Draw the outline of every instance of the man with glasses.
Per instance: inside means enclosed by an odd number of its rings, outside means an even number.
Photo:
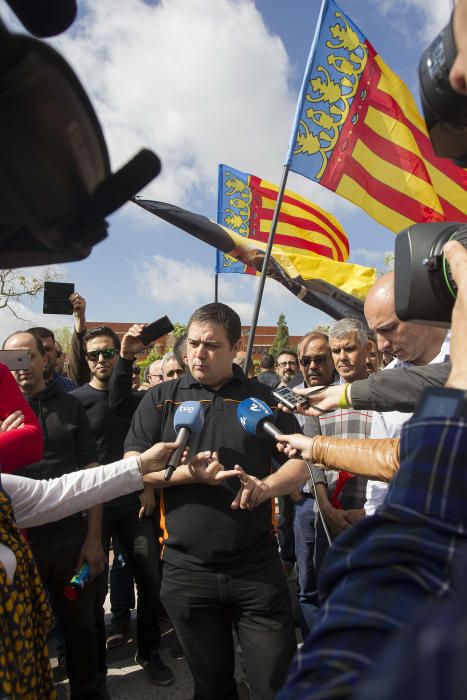
[[[163,382],[170,381],[175,379],[179,379],[186,371],[180,365],[174,353],[172,352],[167,352],[162,359],[161,370],[162,372]]]
[[[279,386],[283,387],[288,385],[294,378],[299,370],[298,367],[298,356],[293,350],[283,349],[278,354],[276,358],[276,372],[280,379],[280,383]]]
[[[163,382],[163,378],[161,366],[162,364],[162,358],[151,363],[148,369],[147,378],[147,382],[150,386],[154,386]]]
[[[140,332],[141,326],[132,326],[122,339],[121,348],[119,338],[111,328],[103,326],[86,331],[83,339],[84,347],[91,378],[90,382],[77,389],[73,395],[80,399],[88,415],[92,430],[96,438],[100,463],[105,464],[122,458],[124,441],[130,425],[135,405],[142,396],[131,390],[132,368],[135,356],[132,350],[135,329]],[[137,609],[137,660],[155,684],[166,685],[173,683],[174,677],[171,669],[164,664],[159,656],[160,632],[158,623],[159,603],[159,578],[158,565],[159,555],[156,535],[152,519],[148,517],[141,517],[143,501],[134,493],[105,503],[103,509],[103,539],[105,551],[109,551],[111,537],[117,536],[125,560],[133,572],[138,590]],[[109,382],[118,361],[127,371],[121,374],[119,381],[127,383],[127,397],[120,403],[118,411],[112,410]],[[107,589],[107,585],[103,588],[100,612],[100,623],[102,630],[103,653],[105,654],[103,605]],[[121,631],[114,627],[110,629],[109,636],[120,633],[123,641],[125,631],[123,623]]]

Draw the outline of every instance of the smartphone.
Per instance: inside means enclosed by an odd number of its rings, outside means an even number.
[[[7,366],[11,370],[15,370],[28,369],[30,365],[30,352],[26,350],[0,350],[0,362]]]
[[[74,293],[74,283],[44,282],[43,312],[45,314],[54,314],[73,315],[73,307],[69,299],[70,295]]]
[[[307,397],[321,391],[326,387],[323,386],[317,386],[309,390],[307,396],[298,395],[287,387],[279,387],[273,390],[273,395],[285,406],[291,410],[295,410],[300,407],[304,408],[310,405]]]
[[[146,326],[139,337],[145,346],[167,334],[173,331],[174,327],[167,315]]]

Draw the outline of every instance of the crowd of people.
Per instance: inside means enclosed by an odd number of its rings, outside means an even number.
[[[458,700],[467,694],[465,626],[467,615],[463,586],[466,562],[466,427],[467,249],[453,241],[443,248],[458,288],[452,319],[452,334],[441,327],[399,321],[395,312],[394,274],[382,275],[368,294],[364,309],[366,322],[344,317],[329,328],[306,331],[297,346],[263,358],[258,376],[250,364],[245,371],[239,314],[224,304],[212,303],[195,310],[172,351],[150,365],[145,377],[134,359],[144,348],[141,323],[133,325],[121,340],[109,326],[87,329],[85,299],[77,292],[71,296],[75,325],[66,372],[63,351],[49,328],[35,327],[15,332],[4,341],[3,349],[27,352],[29,366],[10,370],[0,364],[0,607],[1,611],[0,698],[54,699],[56,695],[46,646],[53,629],[61,642],[73,700],[108,698],[106,652],[126,639],[136,583],[136,661],[155,686],[174,683],[174,672],[160,658],[160,617],[162,608],[176,630],[175,657],[185,656],[193,676],[195,700],[238,700],[234,655],[238,646],[250,696],[255,700],[345,699],[352,700]],[[458,0],[452,19],[457,51],[449,76],[452,89],[467,95],[467,0]],[[174,428],[175,413],[195,401],[203,408],[204,424],[184,448]],[[253,397],[253,410],[263,410],[274,430],[247,430],[237,407]],[[90,578],[73,601],[63,590],[84,564]],[[293,412],[272,393],[286,386],[307,401]],[[112,624],[106,630],[103,606],[108,587],[110,545],[114,554],[111,575]],[[298,616],[294,616],[286,575],[297,571]],[[164,472],[167,460],[179,446],[182,455],[170,480]],[[280,521],[274,529],[275,503],[280,499]]]

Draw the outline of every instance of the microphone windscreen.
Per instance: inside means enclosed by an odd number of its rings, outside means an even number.
[[[256,398],[248,398],[239,403],[237,410],[237,417],[244,429],[251,434],[256,435],[263,421],[273,417],[273,412],[267,404],[261,400]]]
[[[201,432],[204,424],[204,412],[201,403],[196,401],[184,401],[177,409],[174,416],[174,428],[176,433],[182,428],[188,428],[192,434],[197,434]]]

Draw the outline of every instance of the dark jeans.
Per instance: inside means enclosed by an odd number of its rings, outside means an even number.
[[[237,700],[238,696],[234,678],[235,660],[232,627],[236,629],[242,650],[244,663],[253,697],[257,700],[271,700],[284,682],[296,645],[289,595],[279,558],[275,558],[249,567],[219,571],[180,569],[164,561],[163,568],[161,598],[172,621],[194,678],[196,700]]]
[[[144,659],[148,659],[152,651],[158,649],[160,644],[160,630],[158,622],[159,604],[159,546],[151,518],[138,519],[139,501],[138,503],[117,507],[104,508],[103,521],[103,539],[105,551],[109,550],[111,536],[117,536],[126,562],[131,566],[137,586],[137,641],[138,651]]]
[[[62,538],[57,535],[53,540],[33,543],[31,547],[42,581],[49,590],[54,600],[54,605],[63,631],[71,696],[72,700],[94,699],[101,697],[106,674],[105,657],[105,642],[102,638],[96,620],[96,610],[100,597],[101,577],[87,584],[76,601],[69,601],[63,594],[63,588],[75,573],[81,548],[85,538],[86,524],[77,522],[76,533]]]
[[[133,572],[131,566],[126,562],[122,553],[122,549],[118,537],[113,536],[112,541],[113,553],[114,557],[109,577],[110,581],[111,621],[112,625],[122,628],[129,625],[131,618],[131,609],[135,607],[134,582]]]
[[[295,555],[294,536],[293,526],[294,516],[294,504],[290,496],[286,496],[279,497],[279,516],[277,528],[277,534],[280,550],[280,556],[281,560],[294,564],[296,559]]]
[[[299,602],[302,615],[301,626],[304,637],[313,626],[318,608],[316,572],[314,564],[315,530],[314,498],[307,494],[303,494],[301,500],[295,503],[294,529],[295,547],[295,553],[297,562],[299,589]]]

